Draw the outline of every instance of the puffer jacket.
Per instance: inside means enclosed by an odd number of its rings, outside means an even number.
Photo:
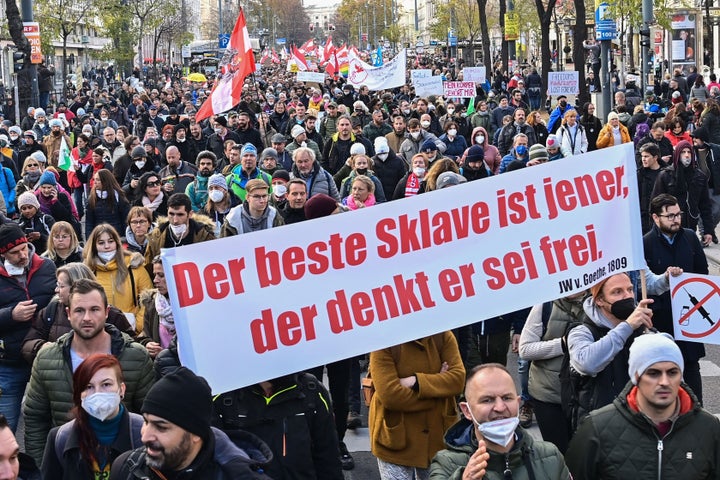
[[[213,427],[212,432],[191,464],[172,478],[187,480],[225,480],[270,479],[263,472],[264,466],[272,460],[272,453],[267,445],[261,439],[247,432],[240,431],[232,432],[230,436]],[[158,480],[168,478],[146,464],[145,446],[123,454],[115,460],[111,469],[110,480],[126,480],[131,479]]]
[[[51,428],[61,425],[70,420],[69,413],[73,406],[72,393],[73,387],[72,376],[73,372],[70,350],[74,332],[69,332],[58,339],[57,342],[39,351],[34,364],[23,410],[25,418],[25,451],[39,463],[42,459],[45,443]],[[122,368],[126,390],[122,403],[132,412],[139,413],[144,399],[154,381],[153,366],[152,361],[145,348],[112,325],[106,324],[104,329],[111,337],[111,352],[118,360]]]
[[[680,404],[680,411],[666,435],[661,437],[656,427],[637,407],[637,388],[632,383],[628,383],[622,393],[609,405],[593,412],[582,422],[571,442],[566,455],[567,464],[575,478],[588,480],[599,479],[609,480],[618,479],[681,479],[686,480],[717,479],[720,474],[720,421],[701,407],[697,399],[689,388],[683,383],[678,393]]]
[[[320,166],[320,163],[316,160],[313,164],[313,170],[307,175],[301,174],[294,162],[290,174],[291,178],[299,178],[305,181],[309,187],[308,196],[307,194],[308,199],[313,195],[319,193],[323,193],[333,198],[338,202],[341,201],[337,187],[330,173]]]
[[[519,427],[516,431],[516,443],[508,454],[498,453],[488,450],[490,456],[484,480],[505,480],[504,472],[508,467],[511,471],[513,480],[567,480],[571,478],[567,467],[559,450],[551,442],[535,441],[530,433]],[[466,466],[477,449],[477,440],[472,423],[464,418],[449,429],[445,437],[447,449],[439,451],[431,463],[429,476],[430,480],[461,480]]]
[[[153,284],[147,271],[144,267],[145,259],[137,252],[125,252],[124,259],[130,273],[125,279],[121,288],[115,287],[115,280],[118,270],[117,263],[114,259],[106,264],[97,263],[94,270],[97,280],[104,288],[108,298],[108,303],[116,307],[125,313],[129,313],[135,316],[135,332],[142,332],[142,325],[144,309],[138,299],[140,294],[145,290],[153,288]]]
[[[22,365],[21,347],[24,339],[31,327],[31,322],[18,322],[12,319],[12,310],[19,302],[32,299],[40,309],[44,308],[53,296],[56,282],[56,269],[53,262],[34,253],[34,247],[30,244],[30,257],[31,261],[27,276],[27,282],[25,286],[21,284],[13,277],[8,274],[3,264],[0,265],[0,365]]]
[[[465,371],[453,332],[442,333],[370,353],[370,370],[376,390],[371,402],[369,416],[370,442],[372,453],[384,461],[398,465],[427,468],[434,455],[443,448],[443,432],[458,420],[454,398],[463,390]],[[400,385],[400,377],[417,376],[417,390]],[[449,367],[447,371],[440,373],[442,362],[447,362]]]

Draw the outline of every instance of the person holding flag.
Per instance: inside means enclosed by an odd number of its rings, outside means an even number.
[[[197,122],[209,117],[229,110],[241,101],[244,79],[256,70],[254,57],[247,27],[244,12],[241,8],[227,47],[222,57],[219,67],[220,74],[216,83],[208,98],[203,104],[195,116]]]

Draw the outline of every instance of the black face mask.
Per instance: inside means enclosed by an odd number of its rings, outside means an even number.
[[[625,299],[619,300],[615,302],[611,305],[611,313],[617,318],[624,321],[632,314],[636,307],[635,299],[631,297]]]
[[[356,170],[359,175],[365,175],[367,173],[368,169],[366,168],[357,168]]]

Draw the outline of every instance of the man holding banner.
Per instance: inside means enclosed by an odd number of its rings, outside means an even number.
[[[661,194],[652,199],[650,206],[650,213],[655,226],[643,237],[645,257],[649,268],[655,273],[663,273],[670,265],[682,268],[687,273],[708,274],[708,264],[702,245],[693,231],[681,226],[683,215],[688,212],[682,212],[676,198],[667,194]],[[701,405],[703,400],[702,379],[700,372],[699,359],[705,356],[704,344],[695,342],[678,341],[685,365],[684,379],[697,397]],[[660,331],[673,334],[673,323],[670,291],[660,295],[653,295],[653,325]]]

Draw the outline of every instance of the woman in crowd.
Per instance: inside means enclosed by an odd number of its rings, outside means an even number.
[[[457,163],[448,158],[441,158],[433,163],[426,175],[423,181],[425,185],[424,191],[426,192],[436,190],[436,185],[437,179],[442,172],[450,171],[459,174],[459,168]]]
[[[35,194],[37,197],[40,205],[40,209],[43,213],[51,215],[55,221],[64,221],[70,223],[75,230],[77,235],[81,236],[81,227],[78,218],[79,214],[73,201],[69,193],[65,191],[57,182],[57,178],[51,166],[43,172],[39,181],[37,190]]]
[[[632,140],[626,127],[620,123],[619,116],[616,112],[610,112],[608,115],[608,123],[600,130],[596,144],[598,149],[600,149],[615,146],[626,143],[630,143]]]
[[[343,198],[342,204],[346,206],[351,210],[355,210],[376,205],[375,193],[375,183],[368,177],[364,175],[357,175],[352,180],[352,184],[349,195]]]
[[[20,215],[17,221],[21,228],[25,233],[28,239],[34,247],[35,251],[39,253],[44,252],[47,248],[47,244],[51,229],[55,221],[52,216],[45,214],[40,211],[40,205],[37,196],[31,192],[26,192],[19,196],[17,203],[20,211]]]
[[[20,173],[21,178],[17,183],[15,188],[16,198],[26,191],[34,192],[38,188],[38,184],[43,171],[43,164],[35,157],[38,155],[31,155],[25,159]],[[44,156],[40,151],[40,155]]]
[[[578,114],[576,110],[571,109],[564,113],[562,123],[556,134],[559,138],[560,147],[562,153],[565,158],[575,155],[579,155],[587,152],[588,146],[588,142],[584,128],[577,121]],[[541,145],[546,144],[543,141]]]
[[[23,356],[29,364],[32,364],[39,350],[45,343],[54,342],[60,337],[72,330],[66,308],[69,304],[70,289],[80,279],[96,280],[95,274],[83,263],[73,262],[60,267],[56,272],[57,283],[55,290],[55,295],[47,306],[38,313],[33,320],[31,327],[23,342],[22,351]],[[106,323],[114,325],[117,329],[134,337],[135,333],[124,314],[117,308],[110,305]]]
[[[457,122],[451,120],[446,123],[444,127],[444,133],[440,136],[440,140],[446,144],[447,148],[444,155],[457,161],[460,156],[462,156],[467,148],[467,142],[465,138],[459,134],[459,128]]]
[[[398,182],[393,195],[393,199],[395,200],[416,195],[424,192],[425,185],[423,181],[426,175],[429,164],[427,157],[420,153],[413,156],[411,160],[411,170]]]
[[[140,206],[133,206],[130,210],[127,216],[125,231],[125,237],[126,241],[125,248],[132,252],[137,252],[144,256],[148,242],[150,233],[154,227],[152,213],[148,208]]]
[[[539,111],[532,111],[527,117],[527,123],[533,127],[536,138],[538,144],[545,145],[547,138],[549,134],[547,127]]]
[[[715,98],[709,98],[706,103],[703,111],[700,117],[701,126],[705,127],[709,131],[710,137],[710,143],[716,144],[720,143],[720,106]]]
[[[596,106],[589,102],[583,105],[582,112],[582,116],[580,117],[579,124],[582,125],[586,133],[586,137],[588,142],[588,147],[587,151],[593,151],[597,149],[596,143],[599,133],[602,128],[602,122],[595,114]]]
[[[123,249],[118,232],[111,226],[107,224],[99,224],[89,235],[84,251],[84,262],[95,274],[99,283],[103,285],[108,297],[108,303],[118,307],[126,316],[138,333],[142,331],[143,308],[139,301],[139,296],[141,292],[152,287],[152,283],[144,266],[144,257],[136,252],[128,252]]]
[[[339,190],[340,198],[346,198],[350,193],[354,179],[361,175],[368,177],[374,184],[373,192],[377,203],[382,203],[386,201],[381,182],[377,177],[372,170],[374,163],[372,159],[365,154],[358,154],[352,156],[348,161],[349,166],[342,168],[334,178],[338,178],[339,176],[346,175],[341,181]],[[347,174],[347,168],[353,169]]]
[[[85,219],[85,231],[88,235],[98,224],[107,223],[111,225],[119,232],[124,232],[126,225],[126,221],[130,207],[128,201],[126,200],[124,192],[110,171],[105,169],[102,169],[95,172],[93,176],[93,185],[90,192],[88,200],[88,207]]]
[[[75,231],[69,223],[64,221],[60,221],[54,223],[51,229],[47,245],[47,249],[41,256],[51,259],[54,262],[57,268],[70,263],[77,262],[82,262],[82,249]]]
[[[224,176],[220,174],[213,174],[208,181],[208,200],[202,211],[208,217],[212,220],[215,226],[214,231],[216,238],[220,238],[220,232],[226,216],[233,207],[243,203],[232,191],[228,190],[227,182]]]
[[[458,420],[454,396],[461,394],[464,385],[465,371],[453,332],[445,332],[370,353],[369,371],[376,389],[371,401],[368,423],[370,431],[370,442],[372,453],[377,458],[381,480],[411,479],[428,480],[430,462],[436,453],[445,447],[443,439],[445,431]]]
[[[669,140],[674,149],[680,141],[686,141],[690,143],[693,142],[692,138],[686,128],[685,124],[681,118],[677,117],[673,119],[665,133],[665,137]]]
[[[167,216],[167,196],[162,190],[160,176],[155,172],[146,172],[140,177],[135,196],[134,206],[143,206],[147,208],[152,212],[154,221],[157,220],[158,216]]]
[[[78,217],[82,218],[84,214],[84,204],[87,185],[91,176],[93,159],[92,158],[93,151],[90,145],[90,137],[83,133],[77,137],[76,145],[70,153],[74,168],[74,170],[68,171],[68,184],[71,189],[72,197],[78,211]]]
[[[122,370],[118,360],[111,354],[93,354],[83,361],[73,373],[73,409],[74,419],[62,426],[53,428],[49,435],[42,461],[42,478],[46,480],[87,480],[106,479],[110,477],[110,469],[114,460],[122,453],[142,446],[141,431],[144,421],[142,416],[129,412],[122,403],[125,392]]]

